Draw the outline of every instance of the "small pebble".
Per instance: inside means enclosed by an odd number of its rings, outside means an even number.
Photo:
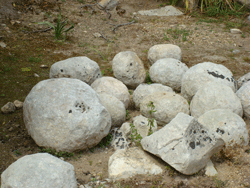
[[[233,34],[241,34],[243,32],[239,29],[233,28],[234,29],[230,29],[230,32]]]
[[[17,109],[19,109],[23,107],[23,102],[19,101],[20,100],[16,100],[15,99],[14,104]]]
[[[48,66],[46,65],[40,65],[40,68],[48,68]]]
[[[38,74],[34,73],[34,77],[40,77]]]

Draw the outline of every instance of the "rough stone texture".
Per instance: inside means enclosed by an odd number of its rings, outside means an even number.
[[[248,82],[249,80],[250,82],[250,72],[246,74],[241,77],[237,80],[238,89],[244,84]]]
[[[183,15],[183,13],[179,10],[172,6],[166,6],[158,9],[146,10],[139,11],[137,12],[141,15],[152,16],[174,16]]]
[[[201,88],[200,88],[194,96],[191,102],[190,107],[191,115],[196,118],[198,118],[203,114],[208,111],[216,109],[229,109],[240,116],[244,115],[243,114],[243,111],[242,106],[240,100],[229,86],[222,84],[214,82],[210,82],[206,84]]]
[[[103,105],[108,111],[111,116],[111,120],[112,126],[120,126],[125,122],[126,118],[126,110],[124,104],[122,102],[112,95],[107,94],[103,93],[101,93],[100,95],[99,93],[99,97],[101,101],[101,102]]]
[[[229,69],[222,65],[209,62],[203,62],[205,63],[200,63],[188,69],[183,76],[182,79],[181,95],[185,98],[190,101],[197,91],[205,84],[209,82],[215,82],[223,84],[228,86],[232,88],[233,91],[236,91],[236,82],[234,79],[233,75]]]
[[[99,6],[100,4],[101,8],[105,8],[106,10],[110,10],[111,11],[112,10],[118,5],[119,1],[120,0],[102,0],[99,2]]]
[[[244,5],[246,6],[244,7],[248,7],[246,8],[250,9],[250,0],[237,0],[238,2]]]
[[[147,96],[143,99],[140,106],[140,110],[141,114],[147,117],[151,117],[156,119],[158,125],[164,125],[170,122],[179,112],[183,112],[184,113],[189,114],[189,106],[188,102],[184,98],[179,95],[172,92],[158,92]],[[150,108],[148,105],[152,100],[154,107],[155,105],[155,112],[153,112],[150,116],[149,112]]]
[[[20,100],[16,100],[15,99],[14,104],[17,109],[19,109],[23,107],[23,102],[19,101]]]
[[[216,132],[224,141],[226,144],[226,146],[230,145],[234,145],[235,143],[238,145],[248,145],[249,139],[248,131],[246,127],[246,124],[242,118],[230,110],[226,109],[215,109],[217,110],[212,110],[205,113],[201,116],[199,117],[198,122],[205,126],[207,128],[212,132]]]
[[[139,174],[151,174],[156,175],[162,173],[163,171],[160,167],[156,165],[148,158],[146,153],[138,148],[130,148],[126,150],[118,150],[111,156],[109,160],[108,167],[109,178],[117,180],[121,179],[125,179]]]
[[[118,128],[115,128],[111,131],[113,132],[112,137],[113,135],[111,145],[115,150],[123,149],[127,149],[129,145],[129,141],[128,143],[125,133],[122,130]]]
[[[206,175],[211,177],[214,176],[218,175],[218,173],[215,168],[214,165],[211,160],[209,160],[205,168],[205,173]]]
[[[77,79],[61,78],[56,79],[50,79],[39,82],[30,92],[26,98],[23,105],[24,121],[26,127],[31,136],[39,146],[55,148],[57,150],[72,152],[72,151],[81,149],[90,148],[94,146],[100,142],[102,138],[108,134],[111,127],[111,119],[110,115],[106,109],[101,103],[95,91],[87,84]]]
[[[8,103],[4,105],[1,109],[2,113],[6,113],[5,114],[9,113],[13,113],[16,109],[15,105],[13,104],[15,103],[9,102]]]
[[[136,109],[140,109],[140,104],[144,97],[146,97],[148,95],[152,94],[156,92],[173,92],[172,88],[171,88],[167,86],[162,85],[162,84],[155,83],[153,84],[140,84],[136,89],[133,94],[133,100],[135,104]]]
[[[231,30],[230,28],[230,32],[233,34],[242,34],[242,31],[241,30],[236,28],[232,28]]]
[[[146,78],[146,72],[144,68],[144,66],[142,62],[135,52],[128,51],[124,51],[119,53],[114,57],[112,67],[114,75],[117,79],[121,81],[127,86],[134,89],[135,88],[140,84],[144,82]]]
[[[249,119],[250,117],[250,94],[249,96],[250,90],[250,82],[246,82],[246,83],[242,85],[240,89],[236,92],[236,94],[239,98],[241,102],[243,108],[244,116],[248,117]]]
[[[182,173],[187,175],[191,175],[195,173],[204,168],[212,155],[217,152],[222,148],[224,144],[223,140],[219,138],[208,130],[196,120],[192,117],[188,115],[183,113],[179,113],[172,121],[161,129],[149,136],[142,139],[141,142],[143,149],[159,157],[170,165],[178,171]]]
[[[160,83],[167,86],[171,87],[173,90],[177,91],[181,91],[181,83],[183,74],[188,70],[188,67],[183,63],[175,59],[171,58],[166,58],[158,60],[150,67],[149,72],[151,80],[156,83]]]
[[[137,128],[137,133],[141,135],[142,137],[143,138],[147,136],[148,136],[150,129],[148,118],[145,117],[141,115],[134,117],[133,120],[133,124],[135,127],[136,130]],[[157,131],[157,124],[155,120],[153,123],[152,131],[154,132]]]
[[[49,154],[45,153],[37,153],[39,154],[28,155],[24,156],[13,163],[2,173],[1,178],[1,188],[32,188],[30,187],[37,188],[50,188],[54,187],[61,188],[77,188],[77,182],[75,176],[74,167],[69,163],[63,161]]]
[[[126,86],[120,81],[112,77],[103,77],[96,80],[96,81],[92,83],[91,87],[98,93],[104,93],[109,94],[114,96],[118,99],[124,104],[126,109],[128,108],[129,103],[130,99],[130,95],[128,90]]]
[[[181,61],[181,56],[182,56],[180,47],[172,44],[157,44],[159,45],[155,45],[149,49],[148,54],[148,58],[150,65],[154,64],[157,60],[165,58],[173,58],[178,60]]]
[[[101,77],[101,72],[98,64],[94,61],[84,56],[80,56],[82,57],[74,57],[61,61],[55,63],[51,66],[50,71],[50,75],[49,73],[50,78],[60,78],[64,77],[69,78],[74,78],[79,79],[88,84],[92,84],[96,79]]]

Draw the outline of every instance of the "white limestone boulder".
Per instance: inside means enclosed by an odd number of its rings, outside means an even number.
[[[120,81],[119,80],[112,77],[103,77],[96,80],[91,85],[91,86],[98,94],[103,93],[109,94],[114,96],[118,99],[124,104],[126,109],[128,108],[129,103],[130,99],[130,95],[127,87]]]
[[[123,82],[127,87],[135,89],[139,84],[145,82],[146,76],[146,72],[144,68],[144,66],[142,62],[135,52],[129,51],[123,51],[125,52],[121,52],[116,55],[115,56],[113,60],[112,67],[114,75],[114,77]]]
[[[219,137],[221,137],[224,141],[226,145],[226,146],[231,145],[233,146],[234,144],[241,145],[248,145],[249,139],[248,131],[246,127],[246,124],[242,118],[238,115],[227,109],[215,109],[217,110],[212,110],[205,113],[201,116],[199,117],[198,122],[205,126],[208,129],[212,132],[217,133]]]
[[[113,129],[112,130],[112,137],[111,146],[115,149],[113,150],[127,149],[129,146],[129,140],[128,142],[126,134],[123,131],[123,130],[119,128],[115,128]],[[129,127],[130,129],[130,126]]]
[[[134,117],[133,120],[133,125],[136,127],[134,127],[137,131],[137,133],[141,135],[142,138],[147,137],[150,132],[152,133],[156,131],[157,131],[157,124],[155,120],[147,118],[141,115]],[[150,126],[151,122],[149,121],[152,121],[153,126],[151,126],[151,130],[150,131]]]
[[[188,69],[185,73],[182,78],[181,95],[189,101],[191,101],[192,98],[199,89],[205,84],[211,82],[215,82],[223,84],[228,86],[231,87],[234,92],[236,91],[236,82],[234,79],[233,75],[229,69],[222,65],[209,62],[204,62],[196,65]]]
[[[159,45],[155,45],[149,49],[148,54],[148,58],[150,65],[153,65],[157,60],[165,58],[173,58],[178,60],[181,61],[182,54],[181,51],[180,47],[176,45],[170,44],[157,44]]]
[[[107,94],[103,93],[100,93],[99,96],[100,100],[103,105],[108,111],[111,116],[111,122],[113,127],[119,127],[125,122],[126,118],[126,110],[124,104],[122,102],[112,95]]]
[[[158,60],[150,67],[149,72],[151,80],[156,83],[160,83],[167,86],[171,87],[174,90],[179,92],[180,90],[181,92],[181,83],[183,75],[188,69],[188,67],[183,63],[178,60],[171,58],[166,58]]]
[[[236,92],[236,94],[240,100],[243,108],[244,116],[248,117],[249,119],[250,117],[250,82],[246,82],[246,83],[242,85],[240,89]]]
[[[98,64],[94,61],[85,56],[82,56],[78,57],[74,57],[64,60],[55,63],[51,66],[50,71],[50,75],[49,73],[50,78],[60,78],[64,77],[69,78],[75,78],[81,80],[89,85],[93,83],[96,79],[101,77],[101,72]]]
[[[237,80],[238,88],[238,89],[244,84],[249,81],[250,81],[250,72],[246,74],[241,77]]]
[[[136,175],[150,174],[154,175],[161,174],[163,171],[160,167],[153,163],[152,161],[145,152],[136,147],[132,148],[130,148],[126,150],[117,150],[110,158],[108,164],[108,168],[109,178],[114,180],[125,179],[132,177]]]
[[[30,187],[37,188],[49,188],[56,187],[73,188],[77,188],[77,182],[75,177],[74,166],[69,163],[55,157],[49,154],[45,153],[36,153],[38,154],[27,155],[19,159],[15,162],[10,165],[1,175],[1,188],[32,188]]]
[[[111,127],[111,118],[109,113],[106,108],[102,105],[96,92],[87,84],[77,79],[61,78],[56,79],[50,79],[39,82],[38,84],[34,86],[26,98],[23,105],[23,116],[25,125],[29,133],[36,143],[37,145],[56,149],[58,151],[65,151],[70,152],[82,149],[90,148],[98,144],[101,140],[104,137],[108,134]]]
[[[184,113],[189,114],[189,105],[186,99],[185,99],[181,96],[175,93],[171,92],[159,92],[146,96],[142,101],[140,107],[140,111],[143,116],[151,118],[151,117],[155,119],[156,120],[158,125],[164,125],[170,122],[179,112],[183,112]],[[151,106],[150,108],[149,105],[152,102],[155,107],[153,111],[156,111],[151,114],[150,113]]]
[[[229,109],[235,113],[242,117],[243,113],[243,111],[242,106],[240,100],[229,86],[215,82],[210,82],[206,84],[201,88],[200,88],[194,96],[191,102],[190,107],[191,115],[196,118],[198,118],[203,114],[208,111],[216,109]]]
[[[161,84],[155,83],[151,84],[141,84],[134,90],[133,95],[133,100],[135,104],[135,108],[138,109],[140,109],[140,104],[144,97],[148,95],[152,94],[156,92],[173,92],[173,89],[167,86]]]
[[[172,121],[161,129],[151,135],[146,137],[141,140],[141,144],[143,149],[159,157],[178,171],[182,173],[187,175],[191,175],[197,172],[206,166],[211,156],[222,148],[224,144],[224,141],[211,132],[202,125],[195,119],[188,115],[183,113],[179,113]]]

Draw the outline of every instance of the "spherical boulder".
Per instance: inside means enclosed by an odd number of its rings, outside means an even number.
[[[222,65],[209,62],[204,62],[196,65],[188,69],[185,73],[182,78],[181,95],[189,101],[191,101],[192,98],[199,89],[205,84],[209,82],[215,82],[223,84],[228,86],[231,87],[234,92],[236,91],[236,82],[234,79],[233,75],[229,69]]]
[[[240,100],[229,86],[215,82],[209,82],[197,91],[192,100],[190,106],[191,115],[196,118],[198,118],[203,114],[208,111],[216,109],[229,109],[240,116],[242,116],[243,112]]]
[[[154,64],[157,60],[165,58],[173,58],[178,60],[181,61],[181,57],[182,55],[180,47],[176,45],[170,44],[157,44],[159,45],[155,45],[149,49],[148,54],[148,58],[150,65]]]
[[[173,90],[177,91],[181,91],[181,83],[183,74],[188,70],[188,67],[183,63],[178,60],[171,58],[166,58],[158,60],[150,67],[149,72],[151,80],[156,83],[160,83],[167,86],[171,87]]]
[[[55,157],[49,154],[45,153],[38,153],[31,155],[27,155],[19,159],[8,167],[1,175],[1,187],[4,188],[32,188],[30,187],[37,188],[49,188],[56,187],[73,188],[77,188],[77,182],[75,177],[74,166],[69,163]]]
[[[238,115],[232,112],[231,110],[227,109],[218,109],[214,110],[211,110],[205,113],[198,118],[198,122],[205,126],[206,127],[213,132],[218,134],[224,141],[226,144],[226,146],[237,144],[238,145],[248,145],[249,139],[248,131],[246,127],[246,124],[242,118]]]
[[[246,82],[246,83],[242,85],[240,89],[236,92],[236,94],[240,100],[243,108],[244,116],[248,117],[249,119],[250,117],[250,82]]]
[[[103,93],[109,94],[114,96],[118,99],[124,104],[126,109],[128,108],[129,103],[130,99],[130,95],[127,87],[120,81],[119,80],[112,77],[103,77],[98,79],[94,82],[93,82],[91,86],[98,94]]]
[[[135,88],[140,84],[144,82],[146,77],[146,72],[144,68],[144,66],[142,62],[135,52],[128,51],[124,51],[119,53],[114,57],[112,67],[114,75],[114,77],[123,82],[127,87],[135,89],[133,88]]]
[[[101,102],[108,111],[110,113],[111,117],[111,122],[113,127],[119,127],[125,122],[126,118],[126,110],[124,104],[122,102],[112,95],[107,94],[103,93],[101,93],[100,92],[99,97],[101,101]]]
[[[161,84],[155,83],[151,84],[140,84],[135,90],[133,94],[133,100],[135,104],[136,109],[140,109],[140,104],[144,97],[148,95],[152,94],[156,92],[173,92],[172,88],[169,87]]]
[[[158,125],[165,125],[171,121],[179,112],[182,112],[186,114],[189,114],[189,105],[186,99],[185,99],[181,96],[175,93],[171,92],[157,92],[146,96],[142,101],[140,107],[140,111],[143,116],[150,118],[155,118],[155,121],[156,119]]]
[[[23,105],[23,116],[25,125],[28,130],[28,132],[37,144],[37,145],[56,149],[58,151],[65,151],[70,152],[82,149],[90,148],[98,144],[101,140],[104,137],[108,134],[111,127],[111,118],[109,113],[106,108],[102,105],[96,92],[87,84],[77,79],[61,78],[56,79],[50,79],[39,82],[38,84],[34,86],[26,98]]]
[[[50,71],[50,75],[49,73],[50,78],[60,78],[64,77],[69,78],[74,78],[79,79],[85,82],[89,85],[93,83],[96,79],[101,77],[101,72],[98,64],[94,61],[84,56],[80,56],[82,57],[74,57],[64,60],[55,63],[51,66]]]

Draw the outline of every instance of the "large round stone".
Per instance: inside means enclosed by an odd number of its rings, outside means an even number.
[[[171,58],[166,58],[158,60],[150,67],[149,72],[151,80],[156,83],[160,83],[167,86],[171,87],[173,90],[177,91],[181,91],[181,83],[183,75],[188,69],[188,67],[183,63],[178,60]]]
[[[240,116],[242,116],[243,112],[240,100],[229,86],[222,84],[221,84],[214,82],[210,82],[206,84],[201,88],[200,88],[194,96],[191,102],[190,108],[191,114],[193,117],[198,118],[203,114],[208,111],[216,109],[229,109]]]
[[[58,150],[71,152],[75,150],[90,148],[98,144],[101,140],[104,137],[108,134],[111,127],[111,119],[110,115],[106,109],[101,103],[95,91],[87,84],[77,79],[61,78],[56,79],[50,79],[39,82],[30,92],[26,98],[23,105],[24,121],[26,127],[31,136],[39,146],[50,147]]]
[[[89,85],[93,83],[96,79],[101,77],[101,72],[98,64],[94,61],[88,58],[88,57],[83,56],[81,57],[74,57],[64,60],[55,63],[51,66],[50,73],[50,78],[59,78],[63,77],[70,78],[74,78],[79,79],[85,82]]]
[[[37,153],[39,154],[27,155],[19,159],[8,167],[1,175],[1,187],[4,188],[49,188],[56,187],[73,188],[77,188],[77,183],[76,179],[73,165],[46,153]]]
[[[126,109],[128,108],[129,103],[130,99],[130,95],[127,87],[120,81],[112,77],[103,77],[98,79],[90,86],[98,93],[104,93],[109,94],[114,96],[118,99],[124,104]]]
[[[215,82],[223,84],[228,86],[232,88],[233,91],[236,91],[236,82],[234,79],[233,75],[229,69],[222,65],[209,62],[203,62],[205,63],[200,63],[188,69],[185,73],[182,78],[181,95],[189,101],[191,101],[192,98],[199,89],[205,84],[209,82]]]
[[[156,119],[158,125],[165,125],[171,121],[179,112],[182,112],[186,114],[189,114],[189,105],[186,99],[179,95],[172,92],[158,92],[149,95],[145,97],[142,101],[140,106],[140,110],[143,116],[150,118],[155,118],[155,121]],[[150,115],[150,111],[152,112]]]
[[[128,51],[124,51],[119,53],[114,57],[112,67],[115,78],[116,78],[121,81],[127,86],[134,89],[135,88],[140,84],[144,82],[146,77],[146,72],[144,68],[144,66],[142,62],[135,52]]]
[[[239,98],[241,102],[243,108],[244,116],[248,117],[249,119],[250,117],[250,82],[246,82],[246,83],[242,85],[240,89],[236,92],[236,94]]]
[[[249,81],[250,81],[250,73],[248,73],[244,75],[237,80],[238,88],[238,90],[241,86]]]

